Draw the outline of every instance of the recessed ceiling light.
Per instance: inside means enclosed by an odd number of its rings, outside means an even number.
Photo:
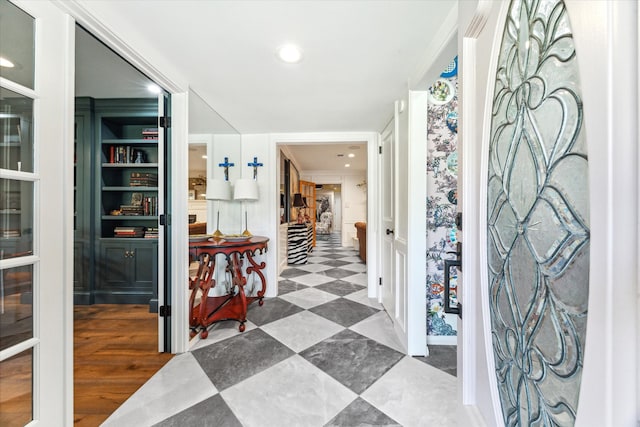
[[[278,50],[278,55],[279,59],[286,63],[291,63],[291,64],[300,62],[302,58],[302,53],[301,49],[297,46],[293,44],[287,44],[282,46]]]
[[[160,94],[161,92],[161,91],[160,87],[153,83],[151,83],[147,85],[147,89],[151,92],[155,94]]]
[[[354,158],[355,156],[355,154],[351,153],[349,153],[348,156],[350,158]]]
[[[202,157],[201,155],[202,159],[207,159],[207,155],[202,155]]]
[[[8,68],[12,68],[15,66],[13,62],[3,57],[0,57],[0,66],[3,67]]]
[[[348,163],[344,165],[346,166],[344,167],[350,167],[350,164]]]

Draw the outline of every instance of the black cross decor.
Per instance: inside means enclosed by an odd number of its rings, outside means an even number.
[[[220,163],[219,166],[220,167],[224,167],[225,182],[229,180],[229,174],[228,176],[229,171],[229,167],[232,167],[236,165],[233,163],[229,163],[228,158],[229,157],[224,157],[224,163]]]
[[[257,177],[257,167],[262,167],[263,165],[263,163],[258,163],[257,158],[258,157],[254,157],[253,162],[254,163],[248,163],[248,166],[253,167],[253,179],[255,180]]]

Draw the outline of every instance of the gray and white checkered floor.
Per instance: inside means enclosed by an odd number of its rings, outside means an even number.
[[[366,296],[366,269],[354,249],[341,247],[339,235],[332,235],[318,241],[308,264],[285,269],[279,281],[279,297],[265,300],[264,306],[250,305],[246,332],[238,333],[237,322],[220,322],[212,328],[208,338],[198,343],[192,351],[176,356],[112,414],[103,426],[254,426],[258,427],[355,426],[455,426],[456,396],[456,378],[448,373],[455,369],[455,353],[443,352],[444,371],[429,365],[433,360],[405,356],[393,330],[392,323],[380,305]]]

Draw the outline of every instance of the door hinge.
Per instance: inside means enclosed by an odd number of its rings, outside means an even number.
[[[382,154],[382,146],[379,146],[379,154]]]
[[[159,217],[159,225],[166,226],[171,225],[171,218],[169,214],[161,214]]]
[[[171,315],[171,306],[164,305],[159,307],[159,316],[162,317],[170,317]]]
[[[382,286],[382,279],[383,278],[379,277],[379,286]]]
[[[169,117],[161,116],[163,117],[159,117],[159,121],[160,127],[166,128],[170,128],[171,126],[171,117]]]

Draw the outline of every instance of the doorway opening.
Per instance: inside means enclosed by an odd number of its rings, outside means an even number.
[[[158,317],[165,297],[170,299],[167,256],[170,249],[167,227],[160,227],[160,217],[169,210],[168,190],[170,186],[169,132],[159,122],[160,117],[166,116],[168,97],[161,88],[84,29],[76,25],[76,82],[74,188],[74,397],[76,425],[96,425],[103,421],[172,356],[158,352],[169,351],[168,316]]]
[[[295,194],[300,188],[300,180],[315,185],[315,238],[331,233],[337,233],[343,246],[352,248],[357,233],[355,222],[367,223],[368,211],[367,179],[368,171],[368,151],[367,144],[363,142],[323,143],[311,143],[279,144],[279,151],[281,170],[279,184],[281,199],[278,204],[284,211],[281,223],[289,222],[298,216],[292,205]],[[286,177],[284,169],[287,161],[290,165],[290,173]],[[324,214],[325,222],[321,222],[321,214]]]

